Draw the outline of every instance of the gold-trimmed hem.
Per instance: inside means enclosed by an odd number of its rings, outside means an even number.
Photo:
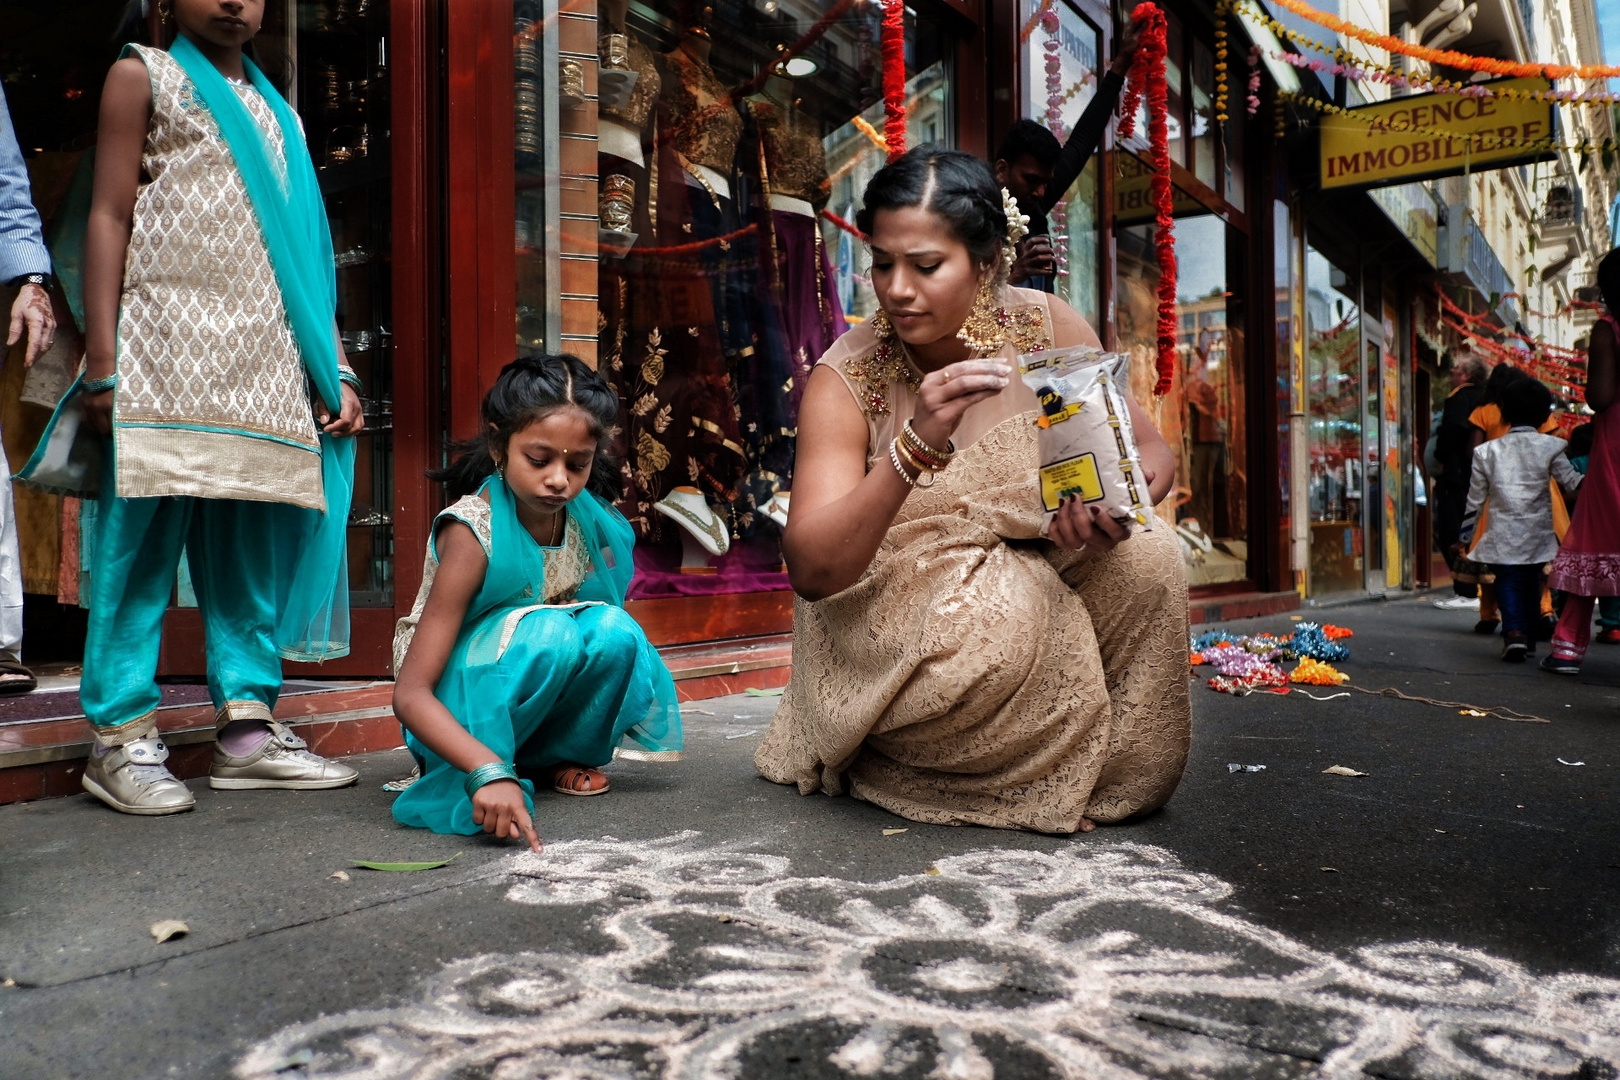
[[[115,427],[114,459],[118,498],[179,496],[287,504],[324,512],[326,506],[321,458],[317,452],[279,442],[224,433],[168,428]]]
[[[267,703],[251,700],[230,700],[216,711],[215,726],[216,733],[229,723],[240,720],[257,720],[268,722],[273,719],[272,712]]]
[[[650,751],[631,748],[619,747],[614,750],[613,759],[648,762],[671,762],[683,760],[684,756],[684,751]]]
[[[157,734],[156,709],[131,720],[118,724],[104,727],[93,725],[94,737],[98,744],[110,750]]]

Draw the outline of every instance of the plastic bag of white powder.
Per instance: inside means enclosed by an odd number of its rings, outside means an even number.
[[[1154,518],[1147,478],[1136,444],[1127,402],[1129,354],[1105,352],[1090,345],[1034,352],[1020,357],[1020,377],[1039,397],[1040,490],[1047,526],[1064,499],[1075,494],[1087,505],[1097,505],[1114,518],[1152,529]]]

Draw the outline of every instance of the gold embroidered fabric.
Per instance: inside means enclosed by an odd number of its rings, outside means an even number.
[[[870,322],[851,329],[836,341],[819,363],[833,369],[843,380],[866,416],[869,431],[868,466],[884,459],[900,424],[913,415],[921,373],[896,338],[880,339]],[[1002,310],[1007,311],[1009,341],[999,354],[1013,362],[1018,354],[1052,346],[1049,294],[1035,290],[1009,288],[1004,290]],[[1015,377],[999,396],[970,407],[953,439],[961,448],[1009,416],[1039,408],[1032,391]]]
[[[821,602],[795,601],[793,673],[780,708],[754,760],[764,777],[810,792],[849,793],[913,820],[1067,833],[1079,828],[1081,818],[1110,823],[1159,807],[1172,796],[1185,766],[1190,736],[1186,585],[1179,547],[1169,529],[1137,534],[1106,555],[1062,552],[1038,536],[1042,515],[1036,489],[1037,441],[1032,412],[1008,417],[965,448],[932,487],[913,489],[868,571],[853,587]]]
[[[679,48],[662,56],[667,69],[663,82],[663,94],[671,113],[672,142],[686,162],[728,173],[732,170],[743,127],[743,119],[730,98],[728,89],[708,66],[693,59],[683,50]]]
[[[177,495],[280,502],[324,510],[321,461],[307,379],[256,218],[223,138],[180,65],[163,51],[136,46],[149,74],[153,95],[152,118],[141,162],[146,179],[136,197],[118,326],[118,387],[114,398],[117,495],[124,497]],[[267,137],[273,162],[285,168],[280,129],[268,105],[255,89],[238,87],[237,93]]]
[[[542,548],[545,570],[546,588],[545,605],[571,604],[589,571],[589,556],[584,537],[572,514],[566,518],[564,541],[555,548]],[[397,621],[393,650],[394,671],[397,675],[408,650],[430,594],[438,565],[434,543],[430,540],[425,553],[422,580],[410,614]],[[492,545],[491,506],[481,496],[475,494],[464,497],[441,512],[434,521],[435,538],[441,524],[452,518],[470,527],[488,558]]]
[[[760,132],[770,193],[806,200],[819,208],[826,203],[828,174],[825,153],[820,133],[795,110],[782,108],[772,102],[753,100],[749,105]]]
[[[629,35],[628,48],[628,66],[638,77],[628,102],[622,110],[604,107],[600,111],[601,115],[618,120],[639,131],[644,131],[661,89],[661,80],[654,55],[650,49],[633,35]]]

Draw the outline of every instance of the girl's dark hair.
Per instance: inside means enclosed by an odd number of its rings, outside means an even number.
[[[517,359],[505,366],[484,399],[481,412],[483,429],[478,436],[452,446],[456,459],[444,468],[428,472],[430,478],[445,484],[452,501],[472,493],[497,469],[493,450],[504,452],[511,437],[531,424],[563,408],[577,407],[589,415],[591,432],[598,442],[587,489],[611,504],[623,496],[621,465],[613,448],[620,406],[616,394],[596,371],[574,356],[521,352]]]
[[[922,146],[912,149],[877,172],[866,187],[856,223],[860,230],[870,236],[877,211],[921,207],[938,215],[965,246],[977,264],[999,263],[1007,237],[1008,223],[1000,188],[988,164],[968,153],[931,146]]]
[[[1519,382],[1530,379],[1530,376],[1517,366],[1504,362],[1497,365],[1491,372],[1486,381],[1481,403],[1497,405],[1503,411],[1505,420],[1505,406],[1506,400]]]
[[[1566,450],[1567,456],[1571,458],[1590,456],[1593,447],[1595,432],[1594,424],[1588,422],[1580,425],[1571,432]]]
[[[1544,384],[1527,375],[1521,379],[1513,381],[1503,395],[1500,405],[1503,421],[1511,426],[1528,426],[1538,428],[1546,422],[1554,406],[1554,400],[1551,392]]]

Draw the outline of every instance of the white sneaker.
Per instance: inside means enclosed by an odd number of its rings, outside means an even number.
[[[1433,607],[1442,610],[1470,610],[1477,611],[1479,606],[1479,599],[1461,596],[1454,596],[1445,600],[1433,601]]]

